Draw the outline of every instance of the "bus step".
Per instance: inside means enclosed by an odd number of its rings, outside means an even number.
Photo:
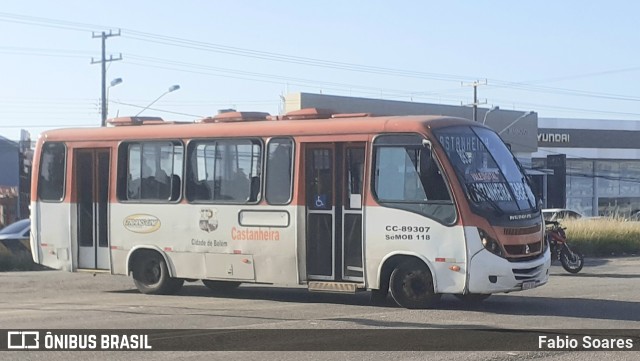
[[[77,271],[75,272],[84,273],[105,274],[110,274],[111,272],[110,270],[106,269],[91,269],[79,268],[75,270]]]
[[[308,281],[308,287],[309,291],[314,292],[319,292],[342,293],[355,293],[357,289],[358,283],[337,282],[315,281]]]

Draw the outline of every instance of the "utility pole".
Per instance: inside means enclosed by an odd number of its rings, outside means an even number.
[[[477,109],[478,105],[485,104],[487,103],[485,99],[483,102],[478,102],[477,93],[477,87],[480,85],[487,85],[487,81],[485,78],[484,82],[481,82],[477,80],[471,83],[463,83],[460,85],[465,86],[472,86],[473,88],[473,103],[467,105],[472,105],[473,107],[473,121],[477,121]]]
[[[122,54],[119,55],[119,57],[115,58],[111,54],[107,60],[106,56],[106,38],[114,36],[120,36],[121,34],[119,29],[117,33],[113,33],[110,29],[108,33],[104,32],[96,34],[95,31],[92,35],[92,38],[102,38],[102,53],[101,60],[97,61],[92,57],[91,64],[101,63],[102,67],[101,74],[102,72],[101,107],[101,126],[105,127],[106,123],[107,114],[106,83],[106,63],[113,61],[122,60]]]

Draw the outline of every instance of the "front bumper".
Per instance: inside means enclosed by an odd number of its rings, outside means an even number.
[[[470,293],[496,293],[518,291],[538,287],[547,283],[549,276],[549,270],[551,262],[550,250],[548,248],[543,255],[533,260],[520,262],[513,262],[497,256],[486,250],[482,250],[473,256],[469,263],[469,276],[468,289]]]

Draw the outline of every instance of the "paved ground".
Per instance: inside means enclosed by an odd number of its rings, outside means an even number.
[[[0,329],[54,329],[58,328],[111,329],[155,328],[170,329],[354,329],[387,328],[423,328],[454,329],[458,328],[631,329],[640,331],[640,258],[620,258],[616,259],[589,259],[583,271],[576,275],[567,274],[558,264],[553,266],[549,285],[521,293],[494,295],[479,306],[469,307],[453,297],[445,297],[437,310],[405,310],[392,305],[370,306],[368,294],[344,295],[310,293],[303,289],[287,289],[264,286],[243,286],[234,292],[214,294],[199,283],[187,283],[179,295],[171,296],[150,296],[139,294],[128,277],[52,271],[0,273]],[[189,352],[110,353],[62,352],[0,353],[0,359],[44,359],[48,361],[89,358],[170,360],[176,358],[194,360],[218,358],[228,360],[253,359],[258,355],[260,359],[288,359],[292,360],[333,359],[355,360],[386,359],[420,360],[424,359],[483,360],[539,359],[550,360],[599,360],[606,354],[598,352],[494,352],[458,352],[436,353],[412,352],[289,352],[285,353],[271,352],[250,353],[242,352],[221,352],[211,353]],[[628,352],[609,353],[607,359],[631,360],[640,359],[640,354]]]

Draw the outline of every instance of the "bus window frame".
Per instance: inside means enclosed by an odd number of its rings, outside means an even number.
[[[179,204],[184,197],[185,181],[185,174],[186,146],[184,140],[172,138],[170,139],[129,139],[120,141],[117,146],[117,154],[116,159],[117,163],[116,170],[116,197],[119,203],[134,204]],[[180,170],[181,181],[179,197],[175,200],[167,199],[130,199],[121,197],[122,194],[127,194],[128,188],[128,176],[130,168],[129,155],[129,146],[133,144],[141,145],[143,143],[170,143],[175,147],[177,144],[181,145],[183,150],[182,155],[182,166]],[[124,156],[124,165],[121,166],[121,149],[126,145],[126,150]],[[141,148],[141,162],[142,160],[142,146]],[[175,159],[172,156],[172,163]]]
[[[370,180],[369,184],[370,188],[370,192],[375,202],[384,207],[388,208],[397,209],[413,213],[433,220],[445,226],[453,226],[458,223],[459,213],[451,183],[445,171],[442,163],[437,154],[434,150],[433,143],[428,137],[420,133],[411,132],[409,133],[380,133],[375,135],[371,141],[371,147]],[[377,148],[382,147],[403,146],[407,146],[411,144],[392,143],[386,144],[376,144],[377,139],[383,136],[417,136],[421,141],[426,140],[429,142],[429,148],[432,157],[441,174],[450,197],[450,201],[445,201],[439,200],[422,202],[418,203],[414,202],[391,202],[379,199],[376,190],[376,176]],[[399,206],[397,205],[406,204],[445,204],[444,201],[448,206],[449,202],[453,208],[455,215],[451,222],[445,222],[440,219],[436,218],[432,215]]]
[[[217,137],[213,138],[194,138],[189,140],[185,147],[184,172],[185,179],[184,182],[184,198],[189,204],[234,205],[257,205],[261,203],[264,197],[265,154],[265,143],[262,137]],[[210,143],[223,140],[221,141],[238,140],[248,140],[254,144],[253,141],[259,142],[261,154],[259,158],[261,163],[259,168],[261,173],[259,178],[260,180],[259,192],[255,201],[238,202],[232,201],[208,200],[192,200],[187,195],[187,187],[189,182],[193,182],[195,181],[188,176],[191,159],[190,155],[193,147],[199,143],[208,142]],[[247,173],[250,182],[251,178]]]
[[[41,187],[42,185],[40,181],[42,174],[42,168],[43,164],[42,159],[45,151],[40,151],[39,156],[40,156],[38,170],[37,194],[37,198],[39,202],[50,203],[63,203],[66,197],[67,193],[67,184],[68,186],[67,177],[67,165],[69,158],[69,149],[66,142],[62,141],[50,141],[48,142],[43,142],[42,146],[43,150],[47,144],[62,144],[64,151],[64,161],[63,163],[64,167],[62,173],[63,177],[62,188],[62,194],[60,199],[42,199],[41,194]]]
[[[263,191],[264,199],[267,204],[273,206],[285,206],[290,204],[293,200],[293,195],[295,176],[295,169],[296,143],[294,138],[289,136],[273,136],[275,137],[270,137],[266,144],[264,155],[264,162],[263,164],[264,168],[263,175],[264,173]],[[289,189],[289,197],[287,201],[282,203],[273,203],[269,201],[267,195],[268,182],[268,178],[269,166],[268,168],[269,146],[273,140],[291,140],[291,152],[290,173],[291,175]]]

